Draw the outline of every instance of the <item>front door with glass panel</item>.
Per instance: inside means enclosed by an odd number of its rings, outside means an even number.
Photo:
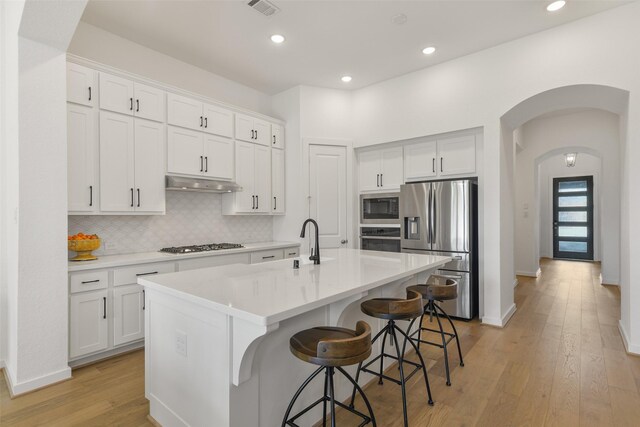
[[[581,177],[553,178],[553,205],[554,237],[553,241],[554,247],[554,258],[575,259],[593,260],[593,176],[585,176]]]

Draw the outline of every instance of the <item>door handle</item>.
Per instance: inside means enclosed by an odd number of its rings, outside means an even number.
[[[101,281],[98,279],[95,280],[85,281],[80,282],[82,283],[80,284],[84,284],[97,283]]]
[[[260,196],[256,195],[256,209],[259,209],[259,197]]]
[[[103,297],[103,319],[106,319],[107,312],[106,314],[107,309],[106,302],[106,297]]]
[[[200,161],[201,165],[200,172],[203,172],[204,171],[203,160],[203,156],[200,156]]]
[[[90,192],[90,201],[89,206],[91,207],[93,203],[92,204],[93,196],[93,186],[91,185],[89,186]]]
[[[203,127],[203,116],[200,116],[200,127]]]
[[[259,131],[255,130],[255,138],[257,141],[258,137],[258,132]]]
[[[343,244],[347,244],[348,242],[348,240],[346,239],[344,239],[339,243]]]
[[[274,198],[274,210],[278,209],[277,208],[277,198],[276,196],[272,197]]]
[[[153,275],[158,274],[158,271],[153,271],[151,272],[141,273],[137,273],[136,275],[137,277],[144,276]]]
[[[139,104],[139,99],[136,99],[136,112],[139,112],[140,102]]]
[[[130,189],[131,195],[131,207],[135,206],[134,205],[134,189],[132,188]]]
[[[251,139],[254,139],[254,130],[251,130]]]
[[[204,119],[204,127],[207,128],[208,126],[208,119],[206,116]]]
[[[273,135],[273,144],[276,144],[276,137],[277,136]]]
[[[441,157],[440,160],[440,171],[443,172],[443,157]]]
[[[92,99],[92,89],[90,85],[88,88],[89,95],[88,100],[91,101]]]
[[[432,172],[435,173],[436,173],[436,169],[435,164],[436,159],[434,158],[432,158]]]
[[[146,306],[146,296],[144,288],[142,292],[143,300],[143,304],[142,309],[145,310]]]
[[[141,204],[140,199],[140,190],[138,187],[137,192],[137,207],[140,207]]]
[[[376,177],[376,186],[379,187],[380,187],[379,180],[379,174],[377,174]]]
[[[130,111],[133,111],[133,98],[130,98]]]
[[[255,209],[255,195],[252,195],[252,209]]]
[[[204,157],[205,161],[205,168],[204,172],[208,172],[208,156],[206,156]]]
[[[383,187],[383,174],[380,174],[380,187]]]

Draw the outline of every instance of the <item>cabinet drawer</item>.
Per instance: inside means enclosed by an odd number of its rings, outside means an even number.
[[[298,257],[299,255],[299,247],[296,247],[292,248],[285,248],[284,251],[284,257],[285,259]]]
[[[263,262],[279,260],[283,259],[284,255],[284,252],[281,248],[276,250],[270,250],[251,253],[251,264],[254,264]]]
[[[159,274],[169,273],[175,271],[175,263],[153,263],[151,264],[144,264],[131,267],[116,269],[114,271],[113,286],[119,286],[132,284],[136,284],[138,277]]]
[[[219,266],[235,264],[249,264],[249,254],[245,253],[240,254],[224,255],[219,255],[207,257],[197,258],[181,261],[178,262],[178,270],[182,271]]]
[[[95,271],[70,275],[70,293],[75,293],[103,289],[107,288],[108,282],[108,271],[104,270],[105,271]]]

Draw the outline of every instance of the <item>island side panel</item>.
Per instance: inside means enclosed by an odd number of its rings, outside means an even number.
[[[230,377],[228,322],[227,316],[218,312],[206,309],[151,289],[146,289],[146,306],[145,313],[146,331],[145,342],[146,352],[145,375],[146,395],[150,402],[150,415],[163,426],[230,426],[229,409],[230,395],[229,391]]]

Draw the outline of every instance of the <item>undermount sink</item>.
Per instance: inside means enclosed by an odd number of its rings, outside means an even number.
[[[294,259],[296,259],[300,261],[300,265],[308,265],[313,264],[313,261],[309,259],[310,254],[302,254],[298,257]],[[322,257],[321,255],[321,264],[330,261],[334,260],[334,258],[326,257]]]

